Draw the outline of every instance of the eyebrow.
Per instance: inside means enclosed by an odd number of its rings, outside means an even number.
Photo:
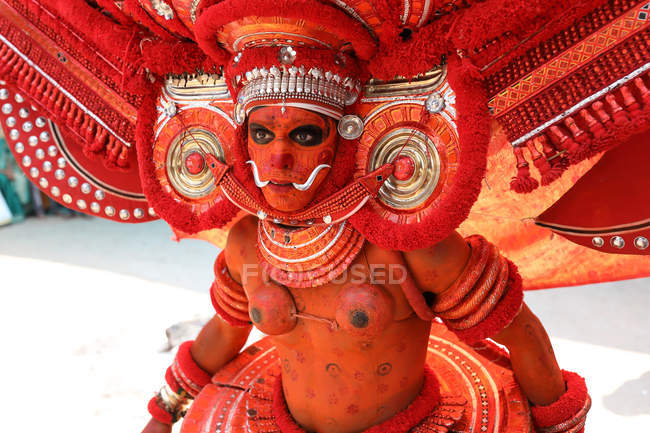
[[[329,117],[321,113],[318,113],[320,117],[324,120],[325,126],[325,130],[326,132],[324,138],[328,138],[330,134],[330,126]]]

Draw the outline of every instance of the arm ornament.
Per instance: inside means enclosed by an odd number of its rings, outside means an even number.
[[[471,248],[471,254],[467,264],[459,277],[452,286],[439,295],[432,310],[443,320],[447,327],[468,343],[493,336],[509,325],[520,310],[523,300],[522,282],[515,265],[500,255],[497,248],[480,236],[472,236],[466,239]]]
[[[588,394],[585,380],[577,374],[572,372],[562,371],[566,386],[566,392],[555,402],[546,406],[532,406],[532,416],[538,433],[583,433],[587,414],[591,406],[591,400]]]
[[[215,279],[210,291],[212,303],[218,315],[226,322],[232,326],[241,327],[252,325],[250,319],[248,312],[248,300],[246,295],[242,286],[231,277],[226,266],[225,257],[224,252],[221,252],[217,258],[214,265]]]
[[[193,341],[185,341],[179,348],[173,363],[167,370],[165,376],[165,384],[157,394],[149,401],[148,410],[152,417],[162,423],[170,425],[174,423],[184,415],[192,400],[211,380],[211,375],[202,369],[193,359],[190,351]]]

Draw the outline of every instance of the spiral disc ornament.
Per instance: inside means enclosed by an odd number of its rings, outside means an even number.
[[[219,215],[225,213],[231,204],[219,186],[215,184],[214,177],[208,166],[207,156],[211,155],[228,165],[231,161],[231,144],[237,141],[236,124],[228,113],[232,111],[232,104],[228,101],[221,102],[223,84],[219,82],[209,85],[195,85],[202,92],[186,95],[188,78],[182,86],[169,81],[162,93],[158,102],[159,116],[154,126],[155,136],[151,166],[145,166],[145,171],[152,170],[158,192],[151,197],[152,205],[158,214],[176,229],[187,233],[219,227]],[[220,102],[224,109],[215,104]]]
[[[204,156],[206,152],[216,156],[219,160],[224,161],[224,150],[215,134],[203,128],[194,127],[181,132],[171,144],[167,152],[166,166],[169,182],[177,193],[191,199],[197,199],[210,195],[215,189],[213,177],[205,162]]]
[[[427,201],[434,191],[440,178],[441,162],[438,150],[432,138],[424,132],[407,128],[397,128],[389,133],[380,140],[371,155],[369,163],[369,171],[373,171],[383,165],[390,162],[399,161],[395,174],[386,181],[379,192],[379,199],[386,205],[392,208],[405,210],[416,209]]]
[[[386,163],[393,163],[395,168],[393,175],[384,183],[376,199],[370,202],[378,218],[405,224],[416,222],[436,211],[437,203],[446,199],[449,190],[454,181],[459,159],[460,148],[453,118],[447,114],[429,114],[425,104],[426,96],[397,103],[390,102],[377,105],[364,117],[364,133],[360,138],[357,165],[357,175],[364,175]]]

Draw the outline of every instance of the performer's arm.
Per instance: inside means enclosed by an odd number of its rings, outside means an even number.
[[[192,345],[190,350],[192,357],[203,370],[211,374],[215,373],[224,365],[235,357],[245,344],[251,330],[251,326],[247,326],[235,327],[225,322],[219,315],[215,315],[203,328]]]
[[[195,340],[186,342],[181,345],[174,361],[165,374],[165,385],[158,394],[151,399],[148,408],[152,418],[142,433],[171,433],[171,425],[183,415],[185,407],[201,390],[218,370],[237,355],[245,343],[251,330],[251,323],[248,316],[247,297],[241,284],[243,264],[251,259],[246,240],[251,230],[251,221],[244,219],[231,229],[225,250],[220,254],[215,263],[215,281],[210,290],[212,303],[217,313],[203,328]]]
[[[253,219],[244,218],[229,231],[225,250],[215,263],[216,280],[211,293],[212,301],[217,313],[203,328],[192,345],[191,350],[192,357],[203,370],[213,374],[237,355],[246,342],[252,326],[248,320],[248,313],[245,306],[224,305],[224,299],[232,299],[232,293],[236,292],[242,294],[240,300],[245,304],[245,294],[242,287],[242,271],[251,253],[241,246],[246,245],[251,233],[255,233],[256,224]],[[226,290],[231,294],[227,296],[220,296]]]
[[[521,281],[516,273],[516,267],[501,257],[489,243],[476,241],[473,252],[469,243],[456,232],[431,248],[404,253],[404,257],[417,287],[424,293],[429,292],[431,307],[460,338],[470,342],[490,337],[509,348],[513,371],[520,385],[531,402],[536,405],[546,405],[559,399],[565,391],[564,381],[547,334],[539,320],[517,296],[514,290],[521,290]],[[473,266],[483,266],[482,271],[475,272],[473,278],[467,270]],[[477,245],[484,249],[484,258],[479,257]],[[482,296],[478,291],[482,283],[484,288]],[[484,307],[485,314],[475,314]],[[498,292],[503,293],[499,296],[490,296]],[[468,282],[463,288],[462,281]],[[473,295],[474,301],[468,302]],[[487,277],[489,271],[493,277]]]
[[[510,353],[510,360],[518,382],[530,401],[536,405],[547,405],[558,400],[566,391],[563,377],[555,357],[551,343],[543,326],[539,320],[524,303],[520,312],[515,318],[512,323],[492,338],[507,347]]]

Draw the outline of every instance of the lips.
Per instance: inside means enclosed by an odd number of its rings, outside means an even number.
[[[281,186],[292,185],[292,182],[287,182],[272,180],[270,180],[270,184],[276,185],[277,186]]]
[[[277,193],[285,193],[292,190],[294,185],[290,182],[286,182],[271,180],[267,186],[270,189]]]

